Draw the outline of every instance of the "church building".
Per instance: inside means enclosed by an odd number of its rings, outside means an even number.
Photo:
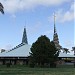
[[[31,45],[28,44],[27,36],[26,29],[27,28],[24,28],[23,37],[22,38],[22,42],[21,43],[10,50],[6,51],[8,50],[2,50],[2,52],[0,54],[0,64],[3,65],[1,64],[5,64],[9,63],[14,65],[15,64],[28,64],[29,59],[28,61],[28,59],[30,54],[29,54],[31,46]],[[62,47],[59,43],[59,40],[58,35],[56,31],[55,20],[55,14],[54,17],[54,30],[53,41],[56,47],[59,51],[60,52],[58,57],[61,58],[75,58],[75,56],[73,55],[68,54],[61,52],[63,48]]]

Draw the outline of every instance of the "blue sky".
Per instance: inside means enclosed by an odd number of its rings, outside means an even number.
[[[44,35],[48,35],[46,36],[50,38],[51,41],[53,38],[53,24],[54,26],[53,18],[53,14],[55,11],[56,15],[56,27],[59,39],[60,44],[63,48],[64,47],[71,49],[75,44],[75,38],[74,40],[75,36],[74,34],[75,26],[74,21],[75,17],[75,13],[74,10],[75,4],[74,0],[0,0],[1,3],[3,4],[5,13],[3,16],[0,12],[0,48],[10,49],[11,48],[17,45],[22,42],[22,37],[24,26],[26,26],[27,30],[28,43],[31,45],[32,43],[36,41],[39,36]]]

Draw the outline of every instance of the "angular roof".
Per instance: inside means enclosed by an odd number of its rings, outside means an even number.
[[[58,57],[75,57],[74,55],[67,54],[62,52],[61,51]]]
[[[28,57],[29,55],[30,49],[31,47],[32,46],[25,43],[22,43],[18,45],[10,50],[0,53],[0,57]],[[75,57],[74,55],[67,54],[62,52],[61,51],[58,57]]]
[[[30,52],[31,45],[25,44],[26,43],[22,43],[20,44],[8,51],[7,51],[0,53],[0,57],[25,57],[29,56],[29,52]]]

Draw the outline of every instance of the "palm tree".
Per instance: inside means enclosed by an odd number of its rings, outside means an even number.
[[[0,5],[0,11],[3,15],[4,13],[4,8],[1,2]]]
[[[75,46],[74,48],[73,46],[71,51],[74,51],[74,56],[75,54]]]
[[[69,49],[65,48],[63,48],[63,53],[67,53],[65,54],[70,53]]]

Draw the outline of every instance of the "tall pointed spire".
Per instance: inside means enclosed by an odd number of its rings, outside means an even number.
[[[60,49],[59,41],[57,31],[56,33],[55,21],[55,17],[56,17],[54,12],[54,30],[53,41],[54,42],[57,49]]]
[[[27,37],[26,31],[26,27],[24,27],[24,30],[22,39],[22,43],[24,43],[28,44]]]
[[[55,11],[54,13],[54,34],[56,34],[56,32],[55,21],[56,16],[55,15]]]

